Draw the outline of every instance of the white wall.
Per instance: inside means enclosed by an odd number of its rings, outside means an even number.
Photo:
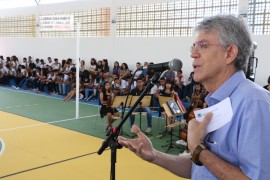
[[[190,57],[190,46],[193,41],[193,37],[170,37],[148,38],[120,38],[115,36],[115,24],[112,24],[112,37],[96,38],[81,38],[80,51],[80,57],[86,61],[88,66],[91,57],[98,59],[107,58],[112,66],[113,61],[117,60],[121,63],[126,62],[133,70],[137,61],[138,62],[151,61],[155,63],[171,61],[174,58],[178,58],[182,60],[183,64],[183,70],[186,78],[192,70],[192,60]],[[30,55],[34,58],[41,58],[45,59],[49,56],[60,60],[70,58],[75,59],[76,55],[76,38],[56,38],[58,39],[51,38],[47,39],[41,38],[0,38],[0,54],[7,56],[15,55],[21,59]],[[91,1],[81,0],[81,1],[65,3],[53,5],[44,5],[39,7],[39,11],[42,13],[51,12],[60,12],[80,9],[100,7],[112,7],[114,13],[116,6],[128,4],[141,4],[146,3],[146,1],[116,0],[118,1],[108,0],[101,1],[95,0]],[[270,65],[268,58],[270,43],[270,35],[266,36],[253,36],[253,40],[258,43],[258,47],[255,53],[255,55],[259,60],[256,76],[256,82],[261,85],[265,84],[270,73],[269,69]],[[32,7],[33,8],[27,8],[3,11],[1,10],[0,15],[16,15],[36,13],[37,9]],[[155,0],[151,0],[151,2],[157,2]]]

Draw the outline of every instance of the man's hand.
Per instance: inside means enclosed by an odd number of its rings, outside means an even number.
[[[137,134],[138,138],[134,139],[128,139],[121,136],[118,137],[118,143],[129,149],[129,150],[133,152],[138,156],[147,161],[151,162],[155,159],[155,155],[153,147],[151,142],[149,138],[135,125],[133,125],[132,128],[135,134]]]
[[[193,152],[197,145],[203,142],[206,135],[206,128],[208,124],[212,118],[213,114],[210,112],[209,114],[208,112],[202,122],[198,122],[195,118],[190,121],[189,120],[188,127],[188,138],[187,136],[188,145],[190,152]]]

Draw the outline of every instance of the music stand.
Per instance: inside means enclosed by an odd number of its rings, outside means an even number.
[[[168,125],[167,123],[166,128],[166,129],[169,128],[171,129],[170,138],[170,140],[168,144],[161,146],[164,147],[168,147],[167,152],[166,150],[166,154],[171,148],[177,148],[177,147],[173,142],[172,136],[175,135],[172,132],[174,127],[179,126],[180,128],[180,125],[185,124],[186,124],[186,121],[185,120],[181,120],[177,122],[174,121],[176,117],[182,115],[183,113],[178,111],[176,111],[180,113],[171,113],[175,111],[174,107],[171,106],[171,108],[168,104],[169,101],[173,101],[171,100],[168,101],[166,103],[162,104],[162,105],[164,109],[166,114],[167,114],[168,118],[171,118],[173,121],[174,122]],[[180,110],[180,108],[177,103],[173,100],[174,102],[178,107]]]
[[[150,107],[151,100],[151,96],[144,96],[142,100],[141,100],[139,105],[136,107],[139,108],[139,113],[138,111],[139,117],[140,118],[139,125],[140,129],[142,129],[141,126],[141,115],[143,114],[142,111],[142,107]],[[130,103],[130,106],[133,106],[136,101],[137,101],[140,96],[132,96],[132,99]],[[136,114],[136,112],[134,113],[133,111],[133,114]],[[150,134],[145,132],[144,132],[146,134]]]
[[[124,104],[126,100],[126,96],[115,96],[112,106],[114,108],[121,107],[122,112],[121,119],[123,119],[124,113]],[[122,128],[120,132],[120,135],[124,135],[129,137],[131,136],[123,131],[123,125]],[[127,102],[126,106],[129,107],[132,97],[133,96],[129,96]]]
[[[166,102],[170,100],[174,100],[174,98],[172,97],[162,96],[158,96],[159,104],[160,102],[160,107],[164,107],[161,105],[166,104]],[[168,133],[167,128],[167,124],[168,126],[167,121],[166,119],[165,124],[166,122],[165,129],[165,130],[159,133],[161,135],[158,136],[160,139]]]
[[[116,108],[117,107],[124,106],[124,102],[126,101],[126,96],[115,96],[112,106],[112,107]],[[127,101],[127,107],[131,106],[130,105],[130,101],[131,103],[132,96],[129,96],[129,97]]]

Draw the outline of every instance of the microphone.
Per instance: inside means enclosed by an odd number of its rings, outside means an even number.
[[[170,69],[174,71],[178,71],[181,70],[182,66],[182,64],[181,60],[177,59],[174,59],[168,62],[155,64],[149,64],[151,65],[141,67],[140,70],[151,70],[159,72],[160,71],[164,71]]]

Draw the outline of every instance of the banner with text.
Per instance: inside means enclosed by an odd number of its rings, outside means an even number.
[[[40,16],[40,31],[70,31],[74,30],[74,16],[72,15],[56,15],[54,16]]]

